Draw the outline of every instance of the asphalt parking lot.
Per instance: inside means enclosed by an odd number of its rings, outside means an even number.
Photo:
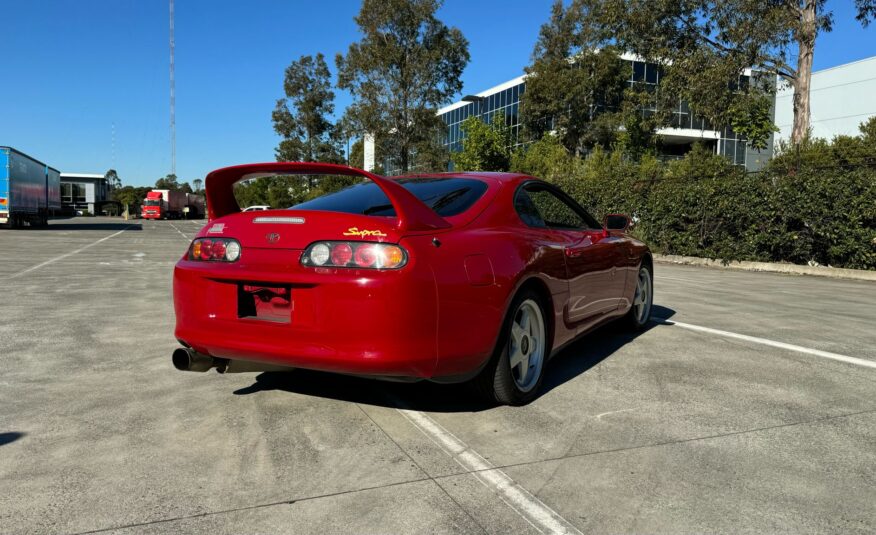
[[[554,531],[612,533],[828,533],[873,533],[876,521],[876,283],[656,265],[654,314],[667,319],[635,337],[611,326],[582,339],[551,362],[543,395],[530,405],[517,408],[485,406],[460,386],[386,383],[310,372],[223,375],[176,372],[169,361],[174,347],[170,270],[202,222],[81,219],[51,221],[50,228],[0,232],[0,533],[533,533]]]

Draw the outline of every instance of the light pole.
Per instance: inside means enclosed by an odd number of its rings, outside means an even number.
[[[480,116],[482,115],[483,106],[483,102],[487,100],[487,97],[480,96],[476,95],[466,95],[462,97],[461,101],[467,102],[478,103],[478,111],[477,115]]]

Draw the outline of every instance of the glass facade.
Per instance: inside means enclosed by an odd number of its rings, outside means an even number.
[[[718,153],[726,156],[737,165],[746,165],[748,153],[752,151],[744,138],[738,135],[730,127],[716,128],[708,121],[692,113],[687,103],[680,100],[671,111],[670,128],[689,130],[689,132],[664,132],[663,156],[667,159],[681,158],[690,148],[699,138]],[[460,127],[462,122],[472,116],[476,116],[488,123],[497,111],[505,118],[506,123],[511,129],[513,142],[515,147],[529,142],[521,131],[519,112],[521,99],[525,92],[526,82],[521,78],[519,82],[478,97],[480,101],[459,103],[439,114],[447,126],[444,144],[451,152],[461,151],[464,135]],[[638,61],[629,61],[630,69],[629,86],[645,86],[655,93],[660,82],[661,72],[659,65]],[[656,112],[657,100],[655,96],[653,104],[642,108],[643,115]],[[740,75],[740,85],[748,84],[748,77]],[[717,135],[698,135],[705,132],[717,132]]]
[[[77,183],[65,182],[60,184],[61,192],[61,198],[62,204],[82,204],[87,203],[86,188],[86,184],[82,183]]]
[[[519,103],[525,91],[525,82],[522,82],[483,97],[479,102],[467,102],[463,105],[442,113],[441,117],[447,126],[447,134],[444,145],[449,147],[451,152],[461,151],[464,135],[461,129],[462,122],[472,116],[478,117],[485,122],[489,123],[498,112],[500,118],[504,117],[505,123],[511,130],[512,137],[515,146],[521,144],[520,137]]]

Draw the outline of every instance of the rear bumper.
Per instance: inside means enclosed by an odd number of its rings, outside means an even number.
[[[354,374],[427,378],[433,375],[437,362],[437,301],[434,278],[430,268],[412,263],[400,270],[380,272],[367,270],[303,268],[298,261],[300,250],[247,250],[244,258],[233,264],[221,264],[180,261],[174,270],[174,301],[176,316],[176,337],[199,352],[221,358],[247,360],[311,369]],[[238,317],[238,287],[243,283],[266,285],[287,285],[291,287],[290,322],[282,323]]]

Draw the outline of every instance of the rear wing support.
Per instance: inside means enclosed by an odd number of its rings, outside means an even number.
[[[332,175],[359,176],[375,182],[385,194],[394,208],[398,220],[397,229],[405,231],[425,231],[451,227],[450,224],[397,182],[365,171],[342,165],[311,162],[270,162],[235,166],[219,169],[209,173],[205,179],[205,187],[209,219],[214,219],[241,211],[233,192],[234,185],[241,180],[277,175]]]

